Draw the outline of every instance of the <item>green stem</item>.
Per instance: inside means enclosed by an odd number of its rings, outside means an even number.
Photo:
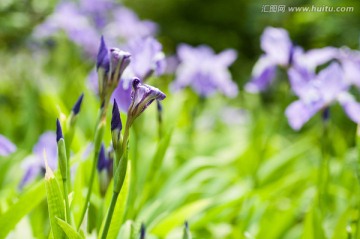
[[[68,190],[67,179],[63,179],[63,186],[65,202],[66,212],[66,222],[71,225],[71,220],[70,209],[68,197]]]
[[[125,128],[123,144],[122,146],[123,148],[122,155],[117,156],[117,161],[119,157],[119,162],[114,175],[114,189],[112,198],[109,209],[107,215],[103,231],[101,237],[102,239],[106,239],[112,218],[115,208],[118,196],[121,191],[126,176],[128,155],[127,147],[127,143],[129,136],[129,131],[130,125],[127,123]]]
[[[112,197],[109,209],[107,215],[103,231],[101,237],[101,239],[106,239],[107,237],[108,232],[112,218],[113,214],[116,204],[119,193],[114,191]]]
[[[82,209],[79,222],[77,226],[77,230],[79,230],[85,215],[88,205],[90,201],[92,189],[95,177],[96,167],[99,153],[101,146],[101,142],[103,138],[105,125],[106,125],[106,114],[103,113],[107,111],[105,107],[103,107],[100,112],[100,116],[97,124],[98,126],[95,133],[94,142],[94,155],[92,163],[91,174],[90,178],[89,185],[86,197],[85,202]]]
[[[323,213],[325,208],[325,203],[327,199],[328,194],[328,190],[329,168],[329,158],[327,146],[328,146],[328,127],[327,122],[324,122],[322,135],[321,142],[321,155],[322,153],[321,161],[319,166],[318,181],[318,189],[319,203],[320,209],[321,209]]]
[[[356,222],[355,237],[353,238],[360,239],[360,189],[360,172],[359,168],[360,162],[360,124],[357,125],[356,138],[356,144],[358,160],[355,167],[355,175],[357,179],[358,185],[358,202],[357,209],[358,213]]]

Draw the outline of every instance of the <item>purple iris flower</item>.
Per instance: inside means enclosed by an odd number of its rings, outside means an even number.
[[[43,171],[45,171],[44,154],[45,153],[48,164],[51,169],[57,169],[57,145],[56,136],[55,132],[47,131],[40,136],[38,141],[33,148],[33,154],[25,158],[23,162],[22,166],[25,170],[25,174],[20,184],[20,188],[31,182]]]
[[[34,33],[35,37],[40,38],[44,38],[49,37],[60,31],[64,31],[71,40],[84,49],[86,53],[92,56],[96,55],[99,36],[100,35],[94,27],[91,21],[79,8],[79,6],[72,2],[61,2],[56,8],[53,14],[48,17],[44,23],[40,25],[36,28]]]
[[[111,0],[80,0],[79,3],[68,1],[62,1],[56,8],[53,14],[48,17],[45,21],[35,29],[34,36],[38,38],[44,38],[52,36],[60,31],[64,31],[71,41],[82,47],[88,55],[95,57],[97,53],[98,40],[102,34],[107,37],[109,43],[113,45],[125,42],[135,37],[145,37],[155,34],[157,30],[157,25],[150,21],[141,21],[133,11]]]
[[[166,66],[165,55],[162,51],[162,46],[157,40],[152,37],[148,37],[146,38],[137,38],[132,40],[128,42],[126,49],[131,53],[133,61],[130,68],[135,76],[145,80],[154,73],[157,77],[163,74]]]
[[[255,93],[266,90],[273,81],[275,77],[277,68],[279,67],[288,68],[292,66],[303,68],[314,73],[318,66],[324,64],[337,57],[338,53],[338,49],[331,47],[310,50],[306,52],[300,47],[293,45],[289,36],[288,32],[284,29],[279,28],[267,27],[264,31],[261,37],[261,49],[266,53],[262,55],[253,68],[251,80],[245,86],[246,91]]]
[[[126,42],[128,40],[140,37],[142,38],[155,35],[158,29],[157,24],[151,21],[145,20],[140,20],[136,14],[131,10],[123,6],[114,9],[112,13],[113,16],[113,20],[108,22],[110,23],[104,29],[104,33],[106,36],[118,38],[122,41]]]
[[[203,45],[195,48],[185,44],[181,44],[177,49],[177,53],[180,60],[180,64],[176,72],[176,78],[171,87],[174,91],[190,85],[199,95],[206,97],[212,95],[218,91],[229,97],[235,97],[238,92],[237,86],[232,80],[231,74],[228,68],[235,60],[237,56],[236,51],[231,49],[226,50],[217,55],[214,52],[210,47]]]
[[[16,151],[16,146],[10,141],[5,137],[2,135],[0,135],[0,156],[7,156]]]
[[[155,39],[151,37],[145,38],[138,38],[131,40],[125,49],[131,53],[131,63],[125,71],[121,80],[118,86],[115,90],[112,97],[115,98],[119,105],[121,111],[127,112],[128,109],[131,103],[131,89],[132,81],[134,77],[138,77],[144,81],[153,74],[159,76],[163,74],[166,66],[165,55],[162,51],[162,45]]]
[[[291,61],[291,57],[293,49],[293,45],[290,39],[288,32],[284,29],[279,28],[267,27],[264,31],[261,37],[261,48],[265,54],[263,54],[255,65],[252,72],[252,79],[246,84],[245,89],[250,92],[255,92],[264,91],[269,85],[273,80],[275,76],[277,66],[287,67]]]
[[[333,62],[326,68],[316,74],[304,68],[290,68],[288,73],[290,78],[290,82],[293,90],[299,99],[288,106],[285,113],[288,119],[290,125],[293,129],[298,130],[317,112],[328,107],[335,102],[339,102],[342,106],[350,119],[357,123],[360,123],[360,104],[356,102],[353,96],[348,93],[348,90],[350,86],[346,81],[344,77],[344,71],[338,63]]]

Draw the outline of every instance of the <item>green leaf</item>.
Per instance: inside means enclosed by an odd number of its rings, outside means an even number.
[[[0,215],[0,238],[4,238],[16,225],[21,219],[39,205],[41,201],[45,198],[45,188],[43,182],[42,182],[35,185],[29,190],[23,194],[17,202],[10,207],[7,211]]]
[[[49,213],[50,223],[53,235],[55,239],[62,238],[64,238],[64,233],[57,223],[57,218],[64,219],[65,219],[65,210],[64,203],[60,189],[59,185],[51,169],[47,166],[46,169],[45,179],[45,183]]]
[[[320,214],[321,214],[319,207],[318,209],[314,204],[308,212],[305,218],[303,233],[302,238],[305,239],[321,239],[325,238],[324,232],[323,228]]]
[[[71,239],[83,239],[86,237],[84,237],[79,233],[73,227],[63,220],[59,218],[56,218],[57,222],[57,223],[65,233],[68,238]]]
[[[129,161],[127,167],[128,165],[127,171],[122,189],[118,197],[113,216],[111,222],[107,237],[108,239],[116,238],[120,230],[121,226],[123,222],[126,205],[127,200],[129,191],[129,186],[131,174],[131,162]]]
[[[183,224],[187,219],[201,211],[211,203],[211,200],[207,199],[203,199],[191,203],[184,206],[175,211],[169,215],[161,221],[158,224],[152,231],[155,234],[161,237],[165,237],[172,229],[178,226]]]

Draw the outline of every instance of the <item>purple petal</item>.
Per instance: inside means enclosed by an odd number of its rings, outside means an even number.
[[[252,74],[252,78],[245,86],[245,90],[249,92],[254,93],[260,92],[266,90],[273,80],[275,76],[276,72],[276,64],[275,66],[271,59],[266,56],[262,56],[257,62],[254,67],[253,70]]]
[[[137,76],[145,80],[146,77],[149,77],[154,71],[158,76],[164,73],[165,65],[165,56],[162,50],[162,45],[155,39],[151,37],[145,38],[137,38],[130,41],[128,45],[128,50],[132,55],[132,64],[130,65],[131,69],[135,76]]]
[[[279,28],[267,27],[264,31],[261,37],[261,47],[269,58],[271,58],[274,62],[274,63],[285,66],[289,64],[290,56],[292,45],[288,32],[284,29]]]
[[[347,92],[342,94],[338,97],[338,100],[340,104],[341,104],[344,110],[350,119],[356,123],[360,123],[360,103],[356,102],[354,98],[349,94]]]
[[[219,53],[217,57],[218,57],[218,64],[224,66],[229,66],[235,61],[237,57],[237,53],[236,51],[232,49],[227,49],[229,50],[224,50],[223,52]]]
[[[108,24],[106,28],[106,32],[120,38],[125,41],[131,39],[142,37],[146,37],[154,35],[157,31],[157,26],[154,22],[148,21],[141,21],[135,13],[131,10],[124,7],[114,9],[113,14],[114,18],[112,22]]]
[[[121,111],[127,113],[129,107],[131,103],[131,87],[129,86],[125,86],[125,84],[124,80],[121,80],[118,85],[116,89],[114,91],[112,95],[111,100],[112,101],[115,99]]]
[[[300,67],[294,68],[296,67],[291,67],[288,71],[288,75],[292,90],[298,97],[303,98],[304,98],[304,94],[308,94],[309,92],[308,88],[310,83],[310,81],[314,80],[316,76],[315,75],[314,73],[309,71],[304,68]]]
[[[33,148],[33,153],[37,156],[39,160],[41,165],[44,165],[44,151],[45,151],[48,163],[50,168],[55,169],[57,168],[57,150],[56,135],[55,133],[51,131],[47,131],[41,135],[37,143]]]
[[[210,47],[204,45],[197,47],[192,47],[182,43],[178,48],[178,56],[181,62],[178,67],[176,73],[176,78],[171,87],[172,90],[177,90],[189,86],[193,88],[198,94],[207,97],[212,95],[216,92],[220,92],[229,97],[233,97],[237,95],[238,91],[237,85],[233,81],[229,70],[228,69],[229,65],[236,59],[236,52],[233,50],[226,50],[216,55]]]
[[[302,67],[310,71],[315,72],[315,71],[317,67],[326,63],[330,61],[335,58],[339,53],[338,49],[333,47],[324,47],[326,48],[316,49],[310,50],[304,53],[302,49],[297,51],[295,51],[293,59],[294,64],[298,66]]]
[[[286,117],[287,116],[289,124],[294,130],[299,130],[317,111],[321,109],[321,104],[307,104],[299,100],[290,104],[287,108],[285,112]]]
[[[5,137],[2,135],[0,135],[0,156],[6,156],[16,151],[16,146],[10,141]]]
[[[334,62],[326,68],[321,71],[318,75],[316,81],[317,86],[324,101],[329,103],[335,100],[338,95],[343,91],[347,89],[348,86],[344,80],[343,76],[343,72],[339,64]]]
[[[31,183],[40,173],[41,172],[41,168],[38,164],[34,162],[33,164],[27,166],[25,173],[19,185],[20,188],[22,188],[27,184]],[[25,158],[24,162],[25,161],[31,160],[29,161],[35,160],[33,159]],[[29,157],[34,157],[36,161],[37,160],[39,159],[35,156],[31,156]]]

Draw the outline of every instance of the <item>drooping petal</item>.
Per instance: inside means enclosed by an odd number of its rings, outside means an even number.
[[[360,103],[356,101],[355,100],[349,93],[345,92],[338,96],[338,100],[339,102],[342,106],[344,110],[350,119],[356,123],[360,123]]]
[[[121,80],[117,87],[114,91],[112,95],[111,100],[112,102],[115,98],[121,111],[127,113],[130,105],[131,103],[131,87],[129,86],[126,87],[124,82],[125,81]]]
[[[304,124],[319,110],[320,110],[322,105],[318,103],[311,104],[307,104],[300,100],[297,100],[289,105],[286,110],[285,114],[288,119],[289,124],[294,130],[298,130],[301,129]]]
[[[0,135],[0,156],[6,156],[16,151],[16,147],[12,142],[2,135]]]
[[[245,90],[249,92],[254,93],[260,92],[266,90],[273,80],[275,76],[276,72],[276,65],[274,65],[271,59],[266,56],[262,56],[257,62],[254,67],[252,73],[252,78],[245,86]]]
[[[27,184],[31,183],[40,173],[42,168],[39,166],[39,162],[34,162],[31,164],[27,163],[27,167],[26,168],[23,166],[24,170],[25,168],[25,173],[19,185],[19,188],[22,188]],[[24,162],[29,161],[39,160],[37,156],[30,156],[26,158],[25,157]]]
[[[310,81],[314,80],[316,76],[315,73],[311,72],[304,68],[300,67],[292,67],[287,71],[292,91],[299,97],[302,98],[306,98],[305,94],[306,95],[311,94],[311,90],[309,89]]]
[[[48,163],[50,168],[55,169],[57,168],[57,145],[56,136],[55,132],[51,131],[47,131],[40,136],[38,141],[34,147],[33,148],[33,153],[37,156],[39,163],[39,164],[44,166],[44,151],[45,151]]]

